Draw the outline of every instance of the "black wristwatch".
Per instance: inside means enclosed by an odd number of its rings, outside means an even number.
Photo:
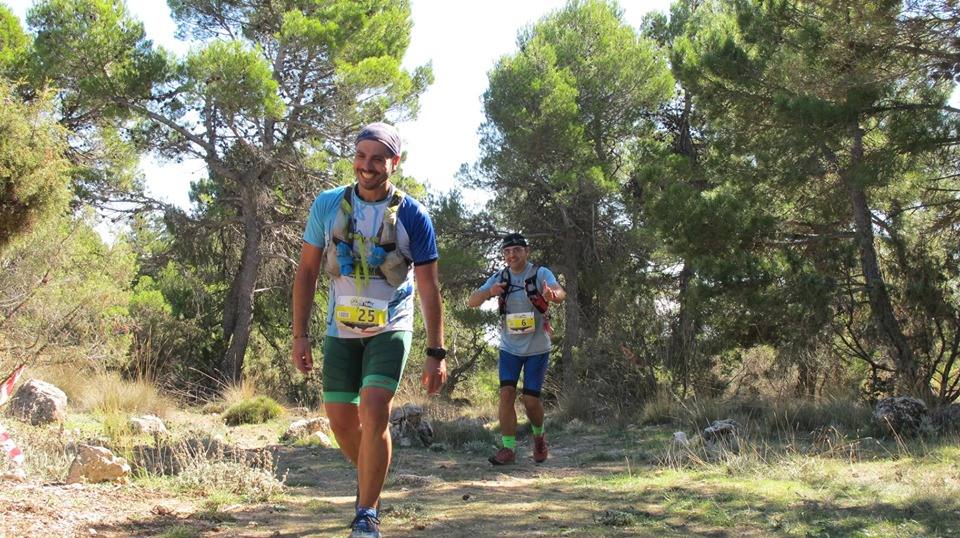
[[[426,350],[426,356],[434,358],[441,360],[445,359],[447,354],[447,350],[441,347],[435,348],[429,346]]]

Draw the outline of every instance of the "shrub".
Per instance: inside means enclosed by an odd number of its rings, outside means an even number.
[[[264,396],[258,396],[251,399],[241,401],[231,406],[224,414],[224,419],[227,425],[234,426],[245,424],[257,424],[265,422],[278,417],[282,414],[284,410],[282,406],[271,398]]]
[[[671,394],[669,390],[661,388],[650,398],[644,402],[640,418],[642,424],[656,425],[673,423],[683,414],[683,410],[679,404],[677,398]]]
[[[175,483],[180,490],[190,493],[209,496],[214,493],[227,493],[241,496],[255,502],[266,501],[271,495],[282,493],[284,485],[269,470],[252,466],[236,461],[212,461],[198,460],[177,475]]]
[[[449,421],[436,421],[432,423],[435,435],[435,441],[444,443],[449,446],[457,448],[473,444],[493,445],[496,441],[496,435],[486,427],[483,420],[478,418],[459,417]]]
[[[125,451],[133,446],[134,433],[130,423],[129,416],[121,412],[108,412],[103,415],[102,420],[103,433],[109,438],[111,446]]]

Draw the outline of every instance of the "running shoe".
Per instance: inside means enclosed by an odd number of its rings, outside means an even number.
[[[358,513],[351,524],[351,531],[350,538],[380,538],[381,534],[379,530],[380,521],[372,512],[372,510],[365,510]]]
[[[534,436],[533,458],[536,463],[543,463],[548,457],[548,448],[545,433],[538,436]]]
[[[511,449],[505,447],[503,448],[489,458],[490,463],[494,465],[503,465],[515,463],[515,452]]]

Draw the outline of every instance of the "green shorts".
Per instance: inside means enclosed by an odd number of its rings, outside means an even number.
[[[364,338],[341,338],[326,336],[323,345],[323,400],[329,403],[348,403],[359,404],[359,393],[361,388],[370,387],[379,387],[396,392],[411,346],[412,331],[391,331]]]

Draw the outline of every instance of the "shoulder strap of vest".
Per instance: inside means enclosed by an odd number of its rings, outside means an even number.
[[[353,220],[352,193],[356,187],[353,185],[344,189],[339,206],[340,211],[344,219],[343,241],[340,240],[334,236],[334,243],[344,242],[351,245],[353,240]]]
[[[524,286],[526,294],[531,303],[541,314],[545,314],[549,306],[547,302],[544,298],[539,288],[537,280],[540,266],[535,264],[533,267],[534,271],[532,276],[524,280]]]
[[[538,273],[540,266],[534,263],[533,268],[533,275],[525,280],[525,286],[528,296],[534,294],[539,294],[539,288],[537,284]],[[532,291],[535,293],[532,293],[530,288],[529,288],[528,284],[532,284]]]
[[[345,218],[345,226],[344,235],[348,243],[353,240],[353,210],[352,201],[354,196],[359,197],[358,186],[356,183],[344,189],[340,204],[340,209]],[[397,209],[407,194],[395,186],[388,206],[388,210],[383,217],[396,220]],[[388,250],[393,250],[394,245],[389,245],[392,247]]]
[[[506,299],[509,292],[510,281],[509,268],[505,267],[500,273],[499,283],[504,284],[503,291],[498,297],[498,311],[501,316],[506,316]]]
[[[397,208],[401,203],[406,195],[407,194],[400,189],[394,186],[394,191],[388,206],[390,208]]]

